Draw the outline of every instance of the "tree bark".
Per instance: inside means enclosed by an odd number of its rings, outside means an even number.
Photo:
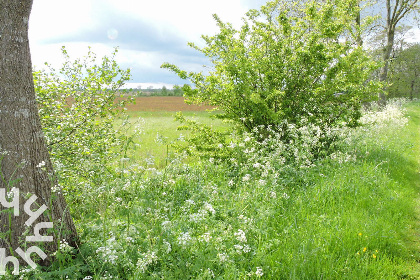
[[[356,17],[356,21],[357,31],[356,29],[357,35],[356,40],[357,44],[359,47],[363,47],[363,42],[361,26],[361,18],[360,1],[358,4],[359,8],[359,12],[358,10]]]
[[[0,203],[0,248],[6,248],[6,256],[20,257],[16,252],[18,247],[24,251],[31,246],[39,246],[45,253],[50,254],[56,251],[60,240],[66,240],[70,245],[75,246],[77,242],[77,234],[63,195],[58,191],[52,192],[52,187],[57,188],[57,183],[42,131],[35,97],[28,37],[28,23],[33,0],[0,0],[0,176],[0,189],[10,190],[14,187],[19,190],[19,216],[9,211],[12,207]],[[36,194],[37,199],[30,209],[34,212],[44,204],[48,209],[28,226],[29,212],[23,205],[28,201],[28,195]],[[33,227],[42,222],[53,222],[53,230],[40,229],[40,235],[47,236],[53,236],[53,241],[43,241],[27,242],[27,237],[37,235],[37,230]],[[49,263],[49,257],[47,259],[38,263]],[[19,258],[19,263],[24,263],[21,258]],[[2,196],[0,192],[0,201]]]
[[[388,74],[389,63],[390,57],[394,44],[395,31],[392,27],[388,27],[387,34],[387,42],[383,50],[383,60],[384,64],[381,69],[380,71],[379,78],[380,81],[384,82],[387,80]],[[380,91],[379,96],[379,102],[383,104],[384,105],[386,101],[385,100],[385,93]]]

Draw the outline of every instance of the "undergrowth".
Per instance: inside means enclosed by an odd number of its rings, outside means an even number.
[[[77,249],[62,243],[51,266],[33,270],[23,269],[17,279],[416,279],[416,265],[419,255],[413,245],[416,226],[416,200],[418,196],[418,184],[414,182],[419,170],[419,103],[403,104],[392,102],[382,110],[373,108],[363,114],[360,128],[343,128],[327,132],[335,137],[334,146],[320,158],[314,152],[323,137],[313,125],[289,130],[299,136],[286,143],[280,141],[281,135],[274,134],[263,143],[252,134],[230,136],[229,141],[212,147],[214,156],[219,149],[223,157],[215,157],[210,153],[187,164],[183,159],[189,155],[183,153],[170,157],[166,169],[154,168],[153,161],[134,161],[123,154],[108,171],[97,176],[97,185],[85,178],[76,178],[79,184],[69,186],[65,180],[61,182],[82,242]]]

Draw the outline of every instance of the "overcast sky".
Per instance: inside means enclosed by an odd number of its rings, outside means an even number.
[[[88,50],[89,45],[98,56],[110,54],[115,46],[120,48],[116,60],[122,68],[132,68],[132,83],[141,83],[144,88],[151,84],[155,87],[168,86],[185,83],[173,73],[165,69],[160,69],[160,65],[164,62],[169,62],[188,70],[199,70],[202,65],[206,63],[206,58],[198,52],[187,46],[188,42],[200,43],[202,34],[214,34],[217,30],[212,14],[217,13],[223,20],[239,25],[244,14],[251,8],[259,8],[266,0],[132,0],[34,0],[30,21],[29,32],[33,66],[40,68],[46,62],[59,66],[62,61],[61,46],[66,46],[68,53],[75,58],[84,56]]]
[[[119,52],[116,59],[121,68],[131,68],[132,74],[132,88],[140,84],[143,88],[152,85],[156,88],[164,85],[170,87],[174,84],[182,85],[185,81],[181,80],[173,73],[165,69],[160,69],[160,65],[164,62],[172,63],[184,70],[199,71],[202,65],[207,64],[207,60],[202,54],[187,46],[187,42],[193,42],[199,45],[202,41],[200,36],[214,34],[218,31],[211,14],[217,13],[223,21],[230,22],[239,27],[243,16],[250,8],[259,8],[267,0],[71,0],[34,0],[30,21],[29,33],[33,65],[39,68],[43,66],[45,61],[58,67],[62,61],[61,47],[65,45],[71,57],[78,58],[87,54],[89,45],[98,56],[110,55],[114,47],[119,47]]]

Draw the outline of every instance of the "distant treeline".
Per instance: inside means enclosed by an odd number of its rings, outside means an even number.
[[[149,88],[145,89],[138,88],[134,89],[125,89],[121,90],[124,95],[130,95],[135,97],[148,96],[183,96],[183,91],[180,87],[176,86],[175,85],[173,89],[167,89],[164,85],[162,88],[158,89]]]

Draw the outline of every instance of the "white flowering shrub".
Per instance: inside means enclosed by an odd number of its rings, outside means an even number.
[[[174,144],[175,148],[190,155],[197,155],[203,159],[212,162],[228,164],[235,170],[243,173],[242,181],[249,181],[250,172],[256,176],[264,178],[273,170],[288,170],[291,166],[306,167],[314,165],[316,161],[336,152],[348,134],[349,127],[322,127],[313,124],[306,120],[302,120],[302,126],[298,126],[284,122],[281,129],[269,126],[256,127],[250,132],[241,132],[237,131],[220,133],[210,127],[185,118],[179,113],[176,118],[183,124],[179,129],[189,129],[192,133],[184,143]]]
[[[101,185],[101,177],[104,173],[108,173],[106,167],[117,158],[124,153],[128,139],[125,134],[126,122],[119,129],[115,125],[115,120],[122,115],[124,105],[129,101],[122,99],[119,90],[130,78],[130,71],[121,69],[117,64],[115,60],[117,49],[109,56],[105,56],[99,61],[90,49],[85,57],[72,61],[65,48],[63,46],[62,51],[65,61],[58,70],[46,63],[46,69],[34,71],[34,82],[39,111],[44,133],[54,166],[60,182],[67,188],[75,188],[83,180],[95,185]]]

